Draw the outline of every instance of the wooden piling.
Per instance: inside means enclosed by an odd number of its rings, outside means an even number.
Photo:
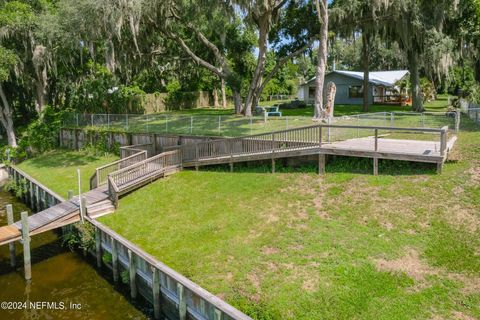
[[[85,217],[87,213],[86,204],[86,198],[83,196],[82,195],[80,202],[80,218],[82,223],[86,222],[85,221]]]
[[[95,229],[95,233],[96,251],[96,257],[97,267],[100,268],[101,268],[102,264],[102,258],[101,239],[101,232],[99,228],[97,226]]]
[[[29,192],[30,208],[32,208],[33,210],[34,206],[34,195],[33,184],[30,180],[29,183]]]
[[[132,299],[136,299],[137,295],[136,274],[137,270],[136,269],[136,263],[135,256],[130,249],[128,249],[129,267],[129,273],[131,296]]]
[[[319,166],[318,173],[321,175],[325,174],[326,168],[326,155],[321,153],[317,156],[319,157],[318,162]]]
[[[71,200],[73,197],[73,190],[68,190],[67,197],[68,200]]]
[[[9,243],[10,263],[11,267],[15,267],[16,265],[16,258],[15,243],[13,242],[11,243]],[[8,204],[6,207],[8,225],[12,225],[14,223],[13,208],[11,204]]]
[[[272,168],[272,172],[274,175],[275,172],[276,167],[275,169],[276,166],[275,163],[275,158],[273,158],[271,159],[272,165],[271,163]]]
[[[152,288],[153,298],[154,314],[154,318],[156,319],[160,319],[161,314],[160,295],[160,283],[159,272],[156,268],[152,266],[151,268],[152,272]]]
[[[41,211],[40,200],[40,189],[38,185],[35,185],[35,196],[36,208],[37,212],[39,212]]]
[[[186,304],[185,293],[184,286],[180,283],[177,282],[177,292],[179,301],[179,305],[178,309],[179,313],[179,319],[182,320],[186,320],[187,307]]]
[[[374,174],[376,177],[378,174],[378,159],[379,158],[375,157],[373,158]]]
[[[110,237],[111,241],[111,247],[112,263],[112,267],[114,283],[118,283],[119,274],[118,271],[118,254],[116,240],[112,237]]]
[[[221,320],[222,318],[222,312],[220,310],[216,309],[214,311],[214,320]]]
[[[28,217],[28,213],[26,212],[22,212],[21,214],[22,236],[23,252],[24,260],[24,264],[25,280],[29,281],[30,279],[31,281],[31,262],[30,243],[29,230]]]

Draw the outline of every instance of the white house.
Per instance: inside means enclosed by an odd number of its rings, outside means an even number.
[[[401,93],[400,89],[397,85],[398,81],[405,79],[409,74],[409,70],[400,70],[396,71],[378,71],[369,73],[369,104],[400,104],[405,101],[406,93]],[[336,70],[328,73],[325,77],[325,89],[327,83],[331,81],[335,83],[337,89],[335,99],[335,104],[350,104],[354,105],[363,103],[363,84],[364,76],[363,72],[351,71],[344,71]],[[298,99],[310,104],[314,103],[315,87],[315,77],[305,83],[299,86],[297,95]]]

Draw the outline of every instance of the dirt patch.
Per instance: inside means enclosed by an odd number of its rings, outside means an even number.
[[[452,313],[453,319],[458,320],[475,320],[475,318],[458,311],[455,311]]]
[[[281,251],[277,248],[269,247],[265,247],[262,249],[262,253],[265,255],[270,255],[279,253]]]
[[[419,253],[414,249],[408,249],[406,255],[398,259],[392,260],[379,259],[375,260],[376,267],[381,271],[384,271],[398,273],[404,273],[417,281],[423,281],[426,275],[438,274],[438,272],[420,259]]]
[[[478,185],[480,182],[480,167],[472,167],[468,172],[470,175],[470,182],[474,185]]]
[[[307,292],[313,292],[317,291],[318,286],[319,282],[318,279],[314,278],[307,278],[309,279],[305,279],[303,282],[302,288]]]
[[[468,231],[472,233],[476,233],[480,228],[480,216],[475,208],[470,208],[457,204],[456,203],[448,212],[446,218],[448,222],[454,226],[460,227],[464,227]]]

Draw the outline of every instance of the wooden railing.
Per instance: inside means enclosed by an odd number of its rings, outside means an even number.
[[[132,155],[114,162],[101,167],[97,168],[95,172],[90,179],[90,191],[105,184],[108,182],[108,175],[111,173],[124,168],[132,165],[147,159],[147,151],[138,149],[138,152]]]
[[[142,185],[146,181],[150,181],[163,174],[169,169],[180,168],[182,163],[181,153],[177,151],[169,151],[139,162],[111,173],[108,176],[108,186],[109,192],[116,207],[118,204],[118,197],[123,194],[131,191]]]
[[[182,159],[184,163],[193,162],[210,159],[254,155],[265,153],[273,154],[281,152],[312,149],[319,149],[322,145],[354,138],[369,137],[373,137],[375,141],[373,151],[378,151],[379,141],[379,133],[389,133],[396,132],[439,135],[440,144],[440,155],[444,156],[447,144],[448,125],[440,129],[430,128],[408,128],[375,126],[334,125],[324,124],[315,125],[268,133],[234,138],[230,138],[215,140],[165,148],[165,150],[179,150],[182,154]]]
[[[147,144],[140,144],[122,147],[120,147],[120,155],[121,159],[129,157],[142,151],[146,151],[147,153],[147,157],[152,156],[153,156],[153,146],[152,142]]]

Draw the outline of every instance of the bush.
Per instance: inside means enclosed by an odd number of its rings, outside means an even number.
[[[42,153],[49,150],[56,148],[58,144],[59,131],[62,125],[63,118],[67,113],[67,111],[59,111],[49,106],[47,106],[39,117],[39,118],[30,123],[19,139],[18,147],[13,157],[20,160],[24,157]]]
[[[478,84],[473,85],[470,92],[469,99],[472,102],[478,104],[480,104],[480,84],[476,83]]]

